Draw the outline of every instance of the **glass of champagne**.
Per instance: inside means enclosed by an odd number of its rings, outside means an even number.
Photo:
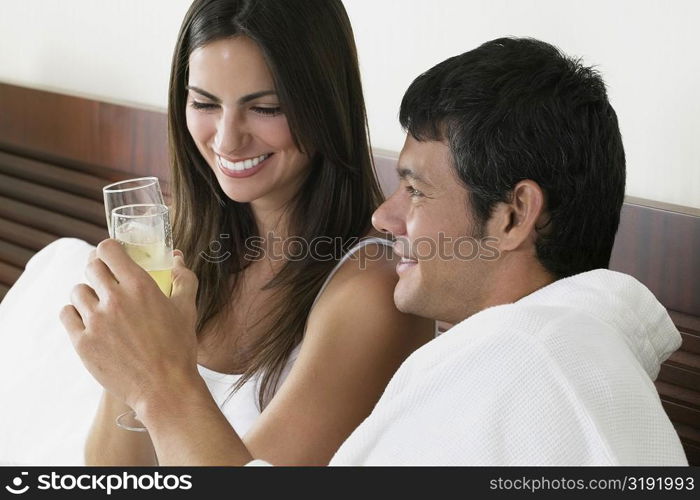
[[[169,297],[172,289],[172,278],[173,258],[172,237],[168,207],[163,204],[132,204],[114,208],[111,213],[111,226],[114,238],[122,244],[127,254],[152,277],[162,292]],[[144,432],[147,430],[136,417],[135,412],[129,411],[117,417],[116,422],[119,427],[128,430]]]
[[[103,193],[106,217],[110,237],[114,238],[111,216],[113,209],[123,206],[135,204],[165,204],[159,181],[157,177],[141,177],[113,183],[103,187]]]

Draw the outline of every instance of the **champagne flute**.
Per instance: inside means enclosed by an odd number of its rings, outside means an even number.
[[[113,209],[126,205],[139,204],[165,204],[163,195],[157,177],[141,177],[113,183],[103,187],[103,194],[109,237],[114,238],[111,215]]]
[[[113,208],[111,216],[111,226],[114,238],[122,244],[127,254],[152,277],[162,292],[169,297],[172,289],[173,249],[168,207],[163,204],[132,204]],[[115,423],[123,429],[144,432],[148,431],[138,419],[134,411],[129,411],[118,416]]]
[[[110,238],[115,238],[112,221],[112,211],[116,208],[136,204],[155,204],[164,205],[164,200],[158,178],[149,176],[115,182],[103,187],[103,194],[107,226]],[[117,425],[125,429],[142,432],[146,430],[137,418],[132,410],[117,417]],[[163,277],[166,273],[158,273]]]

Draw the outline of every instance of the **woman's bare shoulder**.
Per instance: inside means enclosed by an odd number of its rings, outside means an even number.
[[[354,250],[334,273],[320,297],[316,307],[322,309],[327,305],[360,291],[376,294],[391,290],[393,297],[393,290],[398,280],[395,270],[396,259],[390,242],[384,243],[374,240]]]
[[[393,297],[398,278],[395,270],[398,259],[394,254],[391,246],[377,242],[372,242],[359,249],[343,263],[330,280],[309,317],[309,330],[327,331],[331,325],[336,332],[346,330],[349,325],[360,325],[359,318],[363,319],[366,329],[383,332],[391,337],[392,332],[404,336],[403,341],[407,341],[413,336],[418,343],[431,339],[434,331],[434,321],[401,312],[395,306]]]

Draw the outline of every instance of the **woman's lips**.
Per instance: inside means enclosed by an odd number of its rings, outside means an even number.
[[[225,175],[229,177],[236,178],[242,178],[249,177],[257,173],[268,164],[269,161],[273,154],[269,154],[265,159],[261,161],[255,166],[247,169],[241,170],[234,170],[226,168],[223,166],[219,156],[216,157],[216,163],[220,171]]]

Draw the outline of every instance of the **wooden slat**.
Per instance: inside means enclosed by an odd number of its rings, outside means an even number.
[[[0,83],[0,149],[32,158],[102,176],[120,174],[125,177],[158,176],[166,185],[169,178],[169,155],[167,133],[167,117],[163,110],[149,110],[47,91]]]
[[[682,343],[681,349],[685,351],[700,355],[700,337],[696,335],[689,333],[681,331]]]
[[[57,190],[5,175],[0,174],[0,195],[67,215],[99,225],[105,218],[104,207],[103,203]]]
[[[697,372],[669,361],[662,364],[657,380],[682,387],[695,391],[698,391],[700,387],[700,374]]]
[[[681,349],[688,352],[700,355],[700,317],[692,316],[672,311],[668,311],[672,319],[682,336],[682,344]]]
[[[76,219],[14,200],[0,196],[0,217],[20,224],[55,234],[61,237],[73,237],[81,239],[95,245],[108,237],[105,218],[101,219],[99,226],[94,224]],[[1,231],[0,236],[5,235]]]
[[[695,408],[700,410],[700,393],[696,391],[659,381],[658,380],[655,384],[661,398],[668,401],[674,402]],[[696,426],[700,427],[700,421],[699,419]]]
[[[4,262],[0,261],[0,283],[10,286],[17,280],[22,273],[23,269]]]
[[[692,466],[697,466],[700,462],[700,446],[695,446],[686,441],[682,439],[681,440],[688,463]]]
[[[10,287],[6,285],[0,284],[0,302],[2,301],[9,290]]]
[[[0,234],[3,238],[15,244],[29,249],[38,251],[57,239],[57,236],[52,234],[19,224],[0,218]]]
[[[674,422],[673,425],[679,437],[688,461],[691,466],[700,464],[700,431],[684,424]]]
[[[102,186],[107,185],[111,181],[73,170],[5,153],[0,150],[0,173],[10,176],[55,189],[67,192],[102,202]]]
[[[0,260],[8,263],[17,267],[24,268],[29,260],[34,254],[34,252],[25,248],[3,240],[0,240]]]
[[[700,447],[700,430],[692,426],[680,423],[674,423],[674,427],[682,441],[686,442],[696,447]]]
[[[670,356],[667,362],[680,366],[691,371],[697,372],[700,378],[700,355],[695,354],[681,350],[678,350]],[[700,390],[700,385],[698,385],[697,389]]]
[[[668,312],[676,326],[682,331],[694,334],[700,336],[700,311],[695,316],[678,312],[677,311],[669,310]]]
[[[692,427],[697,428],[698,424],[700,421],[700,410],[674,402],[662,400],[662,404],[667,414],[672,421],[687,425]]]

